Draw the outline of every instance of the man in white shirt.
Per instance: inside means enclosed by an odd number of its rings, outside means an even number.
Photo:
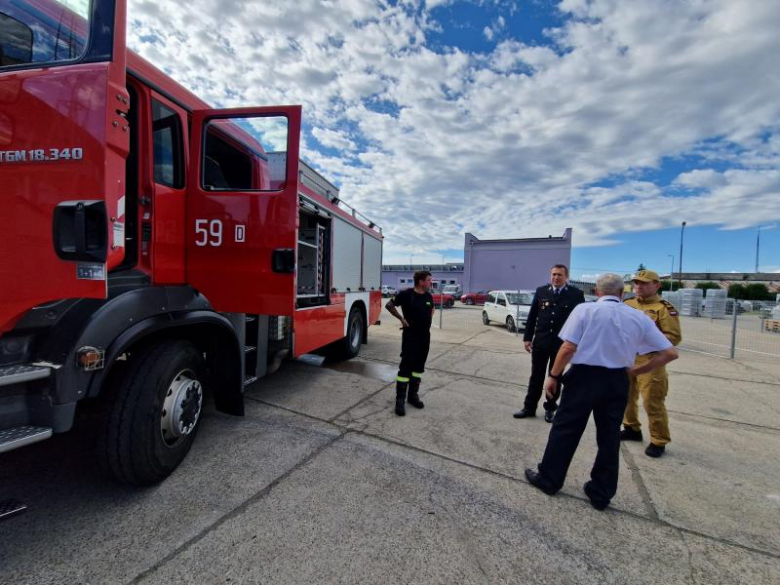
[[[617,490],[619,464],[620,428],[628,396],[629,376],[649,372],[677,358],[677,351],[646,315],[621,303],[625,283],[619,275],[605,273],[597,282],[598,302],[579,304],[572,312],[560,333],[563,343],[544,387],[547,397],[554,396],[561,381],[565,390],[551,429],[544,455],[536,471],[527,468],[524,473],[531,484],[551,496],[563,486],[568,469],[592,411],[596,423],[598,451],[591,473],[591,480],[585,484],[584,491],[596,509],[605,510]],[[634,367],[636,355],[654,353],[653,357],[642,366]],[[563,376],[563,370],[570,362],[571,368]]]

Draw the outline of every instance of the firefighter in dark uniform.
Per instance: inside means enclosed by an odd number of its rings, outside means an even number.
[[[582,291],[568,284],[568,267],[559,264],[551,268],[550,284],[537,288],[529,313],[524,334],[524,344],[526,351],[531,353],[532,369],[523,408],[512,416],[516,418],[534,417],[538,403],[542,395],[543,385],[548,372],[554,363],[562,342],[558,336],[566,320],[576,305],[584,302],[584,295]],[[557,406],[557,397],[547,398],[544,404],[546,422],[551,423]]]
[[[429,351],[431,326],[434,308],[433,298],[429,291],[432,285],[432,274],[427,271],[419,271],[414,273],[414,287],[399,292],[386,303],[387,310],[402,323],[402,340],[401,361],[397,377],[395,414],[405,416],[405,401],[422,410],[424,404],[419,397],[419,389],[422,375]],[[400,307],[404,315],[399,314],[396,307]]]

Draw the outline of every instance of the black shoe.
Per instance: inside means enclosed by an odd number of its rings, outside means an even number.
[[[546,494],[552,496],[558,491],[547,487],[542,484],[541,479],[538,472],[536,472],[529,468],[525,469],[525,476],[530,484],[538,489],[542,491]]]
[[[529,409],[524,407],[523,409],[514,413],[513,417],[517,419],[527,418],[531,418],[536,416],[535,411]]]
[[[419,395],[415,392],[414,394],[410,391],[407,399],[408,403],[419,409],[424,409],[424,403],[420,400]]]
[[[544,420],[548,423],[552,423],[555,415],[555,411],[551,410],[545,410]]]
[[[620,441],[633,441],[642,442],[643,438],[641,430],[637,431],[630,428],[624,427],[620,432]]]
[[[592,483],[588,482],[583,486],[583,490],[588,497],[590,501],[592,506],[597,510],[602,511],[606,509],[609,505],[609,501],[604,501],[600,499],[594,497],[591,491],[591,484]]]
[[[404,401],[402,400],[398,400],[397,398],[395,408],[395,414],[399,416],[405,416],[406,412],[405,413],[405,408]]]
[[[661,445],[657,445],[650,443],[646,449],[645,454],[650,457],[657,458],[661,457],[665,452],[665,446]]]

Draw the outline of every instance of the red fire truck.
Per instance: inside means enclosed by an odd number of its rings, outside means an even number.
[[[382,235],[379,227],[339,200],[339,189],[298,158],[302,114],[299,106],[214,109],[125,47],[126,0],[0,0],[0,403],[0,453],[70,430],[81,409],[97,415],[98,456],[104,467],[120,481],[140,485],[164,480],[186,456],[199,426],[204,398],[213,397],[217,410],[242,416],[244,388],[275,369],[282,359],[317,351],[347,359],[357,355],[380,311]]]

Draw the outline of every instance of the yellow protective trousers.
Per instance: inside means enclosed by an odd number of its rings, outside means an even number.
[[[630,387],[628,400],[623,423],[624,427],[637,431],[641,431],[641,424],[639,418],[638,400],[641,393],[643,405],[648,417],[648,422],[651,443],[660,446],[665,445],[671,441],[667,411],[665,405],[665,400],[668,390],[668,379],[665,367],[661,367],[651,372],[637,376],[629,376]],[[639,356],[635,365],[641,365],[649,360],[651,356]]]

